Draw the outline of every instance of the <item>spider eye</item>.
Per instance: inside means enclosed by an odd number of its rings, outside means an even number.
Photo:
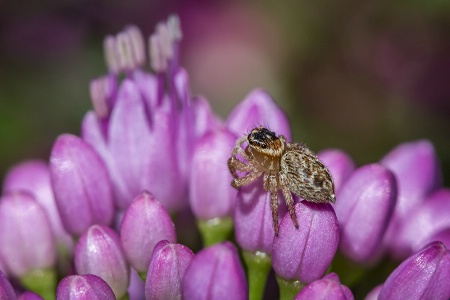
[[[267,147],[267,145],[266,144],[262,144],[261,148],[262,147],[264,149],[268,148]]]

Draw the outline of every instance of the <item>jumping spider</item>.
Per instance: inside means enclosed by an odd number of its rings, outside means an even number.
[[[278,190],[281,189],[292,220],[296,228],[298,228],[298,222],[295,214],[293,197],[291,192],[308,201],[319,203],[335,202],[334,185],[331,175],[328,169],[316,156],[313,152],[303,145],[295,143],[288,143],[283,135],[278,136],[273,132],[263,127],[256,127],[249,134],[238,139],[228,162],[228,167],[234,178],[230,184],[235,188],[248,185],[264,174],[264,189],[270,193],[273,224],[276,236],[278,236]],[[248,172],[243,177],[239,177],[236,171]],[[241,147],[244,143],[248,144],[245,150]],[[237,155],[243,158],[246,162],[239,159]]]

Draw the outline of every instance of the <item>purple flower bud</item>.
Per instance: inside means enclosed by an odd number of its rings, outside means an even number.
[[[289,214],[285,215],[280,225],[279,234],[278,238],[275,238],[273,243],[272,260],[273,267],[275,271],[280,277],[290,280],[298,280],[304,283],[309,283],[322,277],[329,266],[336,252],[339,241],[339,231],[337,218],[331,205],[327,204],[319,204],[303,201],[295,204],[295,212],[297,217],[299,228],[296,229]]]
[[[202,137],[205,133],[209,131],[213,131],[221,127],[221,120],[215,115],[210,106],[208,101],[206,99],[201,97],[194,98],[193,104],[195,113],[195,137]]]
[[[382,300],[387,299],[424,299],[445,300],[450,299],[450,252],[441,242],[435,242],[426,246],[424,249],[408,258],[395,269],[387,279],[380,292],[378,299]]]
[[[423,202],[424,198],[428,194],[441,185],[442,177],[440,166],[433,146],[427,139],[414,142],[401,144],[394,149],[383,158],[380,163],[390,169],[396,176],[398,183],[398,199],[395,211],[395,218],[408,218],[407,213],[421,202]],[[395,239],[395,235],[391,238]]]
[[[30,291],[27,291],[23,293],[18,297],[18,300],[44,300],[44,298],[39,295],[35,293]],[[2,298],[0,298],[0,299],[4,299]]]
[[[0,270],[0,299],[4,299],[13,300],[17,299],[15,292],[11,284],[3,273]]]
[[[227,128],[239,137],[248,132],[256,126],[263,125],[278,134],[284,135],[289,142],[291,139],[291,132],[288,120],[285,114],[275,103],[268,93],[261,89],[256,89],[251,92],[241,103],[236,106],[230,114],[227,120]]]
[[[93,274],[98,276],[107,282],[114,292],[115,296],[119,299],[126,294],[129,282],[129,267],[126,261],[117,233],[110,228],[102,225],[93,225],[81,236],[76,246],[74,261],[77,273],[81,275],[86,274]]]
[[[62,224],[61,219],[56,204],[51,184],[49,167],[44,161],[36,160],[31,160],[18,164],[12,168],[5,177],[3,187],[3,192],[24,191],[34,196],[33,197],[42,207],[45,210],[50,222],[54,235],[59,243],[62,243],[70,251],[72,251],[73,243],[71,236],[66,232]]]
[[[352,293],[349,288],[341,284],[338,275],[334,273],[330,273],[321,279],[314,281],[302,289],[300,293],[295,297],[295,300],[321,299],[338,300],[353,300],[354,298]]]
[[[175,227],[170,217],[164,208],[152,195],[147,192],[143,192],[137,196],[133,203],[129,207],[126,212],[122,221],[120,235],[121,243],[126,257],[132,267],[137,271],[141,273],[146,273],[149,265],[153,249],[160,240],[168,240],[171,242],[176,242],[176,238]]]
[[[56,252],[55,243],[48,218],[44,210],[29,194],[17,192],[6,194],[0,201],[0,256],[7,269],[9,274],[20,278],[31,270],[51,268],[56,264]]]
[[[230,299],[230,296],[237,300],[242,299],[247,299],[248,295],[247,283],[243,267],[240,262],[236,247],[231,242],[223,242],[201,250],[193,259],[185,274],[182,288],[183,290],[183,299],[190,300],[215,299],[219,300],[224,299]]]
[[[448,242],[448,235],[450,228],[450,220],[449,216],[450,208],[450,189],[446,188],[442,188],[432,194],[412,212],[410,214],[408,218],[404,220],[402,228],[398,231],[397,238],[397,251],[402,252],[402,256],[410,255],[410,254],[419,250],[425,245],[433,241],[439,240],[443,242]]]
[[[342,185],[347,179],[355,169],[355,163],[349,155],[343,151],[338,149],[327,149],[321,151],[317,154],[318,158],[325,164],[330,171],[332,175],[336,194],[337,194]]]
[[[130,283],[128,289],[128,293],[129,299],[144,299],[145,297],[145,283],[139,275],[135,270],[131,268],[130,271]]]
[[[250,252],[261,251],[268,254],[272,253],[273,242],[275,234],[273,226],[272,215],[270,204],[270,194],[263,189],[263,176],[254,182],[246,186],[241,187],[237,197],[234,219],[235,223],[235,238],[240,247]],[[284,216],[287,211],[286,206],[280,202],[278,212],[280,216]]]
[[[237,190],[232,188],[230,184],[232,177],[225,163],[229,157],[237,138],[227,130],[218,130],[213,132],[208,133],[200,139],[196,145],[192,163],[190,181],[190,203],[192,211],[197,218],[206,220],[218,217],[224,217],[231,216],[234,209]]]
[[[341,188],[337,196],[337,200],[334,206],[339,222],[341,237],[340,249],[349,257],[353,260],[359,262],[367,262],[376,257],[374,257],[381,248],[384,235],[394,209],[397,197],[397,189],[395,177],[389,170],[382,166],[377,164],[372,164],[361,167],[354,171]]]
[[[148,270],[145,286],[145,296],[146,300],[155,299],[182,299],[182,284],[185,273],[195,254],[186,246],[179,244],[171,244],[169,241],[165,240],[159,242],[154,248],[151,261]]]
[[[57,206],[64,226],[67,231],[74,235],[81,235],[90,226],[94,224],[111,224],[113,219],[114,207],[112,192],[108,175],[104,165],[101,159],[89,145],[79,138],[73,135],[65,134],[58,137],[53,147],[50,160],[51,177]]]
[[[62,279],[59,284],[57,288],[56,295],[56,300],[114,300],[116,299],[112,290],[110,286],[101,278],[95,275],[91,274],[87,274],[85,275],[76,275],[68,276]]]

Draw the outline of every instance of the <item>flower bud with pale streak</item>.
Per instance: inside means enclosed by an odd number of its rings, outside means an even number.
[[[146,273],[148,269],[154,246],[161,240],[168,240],[171,242],[176,242],[176,238],[175,227],[169,215],[161,204],[149,192],[142,192],[136,198],[126,211],[121,223],[120,240],[126,257],[132,267],[140,273]]]
[[[59,284],[56,292],[57,300],[114,300],[116,299],[112,290],[110,286],[101,278],[95,275],[91,274],[87,274],[83,275],[74,275],[68,276],[62,279]]]
[[[173,244],[166,240],[161,241],[155,246],[149,266],[145,286],[145,296],[146,300],[182,299],[182,284],[186,270],[194,257],[194,253],[186,246],[179,244]]]
[[[110,180],[105,165],[101,159],[91,146],[78,137],[70,134],[64,134],[59,136],[53,146],[50,159],[50,166],[51,178],[56,202],[61,219],[66,230],[73,235],[79,236],[93,224],[100,224],[109,225],[113,222],[114,207],[112,190]]]
[[[121,246],[118,234],[109,227],[101,225],[92,225],[80,238],[75,249],[74,263],[77,274],[81,275],[88,274],[93,274],[102,278],[112,289],[117,299],[121,299],[126,294],[129,283],[129,267]]]
[[[450,251],[440,242],[433,242],[425,247],[417,253],[411,256],[399,265],[390,275],[386,280],[380,292],[378,299],[381,300],[389,299],[390,300],[402,299],[417,300],[422,299],[445,300],[450,299]]]

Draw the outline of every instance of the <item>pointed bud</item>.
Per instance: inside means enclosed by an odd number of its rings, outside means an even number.
[[[283,111],[278,107],[274,101],[266,91],[260,89],[256,89],[251,92],[241,103],[236,106],[230,114],[227,120],[227,128],[231,130],[235,135],[240,136],[247,133],[256,126],[264,126],[277,133],[285,136],[289,142],[291,139],[291,131],[287,117]]]
[[[450,252],[441,242],[435,242],[428,245],[421,251],[411,256],[396,268],[387,279],[380,292],[378,299],[382,300],[387,299],[408,299],[412,300],[425,299],[443,300],[450,299]]]
[[[332,260],[336,252],[339,242],[339,232],[337,219],[333,209],[330,204],[319,204],[303,201],[295,204],[295,212],[297,217],[299,228],[295,228],[289,214],[285,215],[280,225],[279,233],[279,237],[275,238],[273,244],[272,259],[273,267],[278,276],[290,280],[298,280],[304,284],[309,283],[320,278],[324,275]]]
[[[175,227],[170,217],[164,208],[152,195],[147,192],[143,192],[138,195],[134,201],[126,211],[121,224],[120,237],[121,243],[126,257],[133,268],[140,273],[146,273],[149,265],[153,249],[158,242],[162,240],[168,240],[171,242],[176,242],[176,238]]]
[[[195,254],[186,246],[179,244],[172,244],[165,240],[159,242],[154,248],[150,264],[148,270],[145,286],[145,296],[146,300],[167,299],[182,299],[182,284],[186,270]]]
[[[195,147],[192,162],[190,181],[190,203],[192,211],[197,218],[205,220],[212,219],[218,217],[231,217],[234,209],[237,190],[231,187],[230,183],[233,178],[225,164],[231,153],[237,138],[227,130],[217,130],[208,133],[199,140]]]
[[[338,276],[334,273],[330,273],[321,279],[314,281],[302,289],[300,293],[295,297],[295,300],[321,299],[350,300],[354,299],[352,292],[347,286],[341,284]]]
[[[44,300],[44,298],[39,295],[35,293],[30,291],[27,291],[23,293],[18,297],[18,300]],[[0,299],[4,299],[2,298],[0,297]]]
[[[341,243],[340,248],[344,254],[353,260],[359,262],[368,262],[373,259],[382,246],[381,242],[383,238],[395,207],[397,196],[397,187],[395,177],[389,170],[382,166],[377,164],[372,164],[361,167],[353,172],[341,188],[337,196],[337,201],[335,205],[336,214],[338,218],[341,235]]]
[[[103,224],[107,225],[112,223],[114,208],[112,191],[109,177],[103,162],[92,147],[76,136],[68,134],[65,134],[58,137],[53,147],[50,159],[50,165],[51,175],[56,202],[63,224],[66,230],[73,235],[79,236],[90,226],[94,224]]]
[[[48,218],[44,210],[29,194],[17,192],[4,195],[0,201],[0,256],[8,271],[8,273],[20,278],[33,270],[49,269],[54,267],[56,263],[56,253],[55,242]]]
[[[240,262],[236,247],[231,242],[224,242],[201,250],[194,258],[188,268],[185,274],[183,284],[183,298],[187,300],[196,299],[198,300],[215,299],[219,300],[224,299],[229,299],[231,294],[235,300],[247,299],[248,295],[247,283],[243,267]]]
[[[113,289],[116,298],[121,299],[127,292],[129,281],[129,267],[123,252],[118,235],[111,228],[101,225],[93,225],[81,236],[76,246],[74,261],[77,273],[81,275],[86,274],[93,274],[102,278]]]
[[[112,290],[105,281],[101,278],[95,275],[91,274],[87,274],[83,275],[76,275],[68,276],[62,279],[57,288],[56,295],[58,300],[114,300],[116,299]]]

